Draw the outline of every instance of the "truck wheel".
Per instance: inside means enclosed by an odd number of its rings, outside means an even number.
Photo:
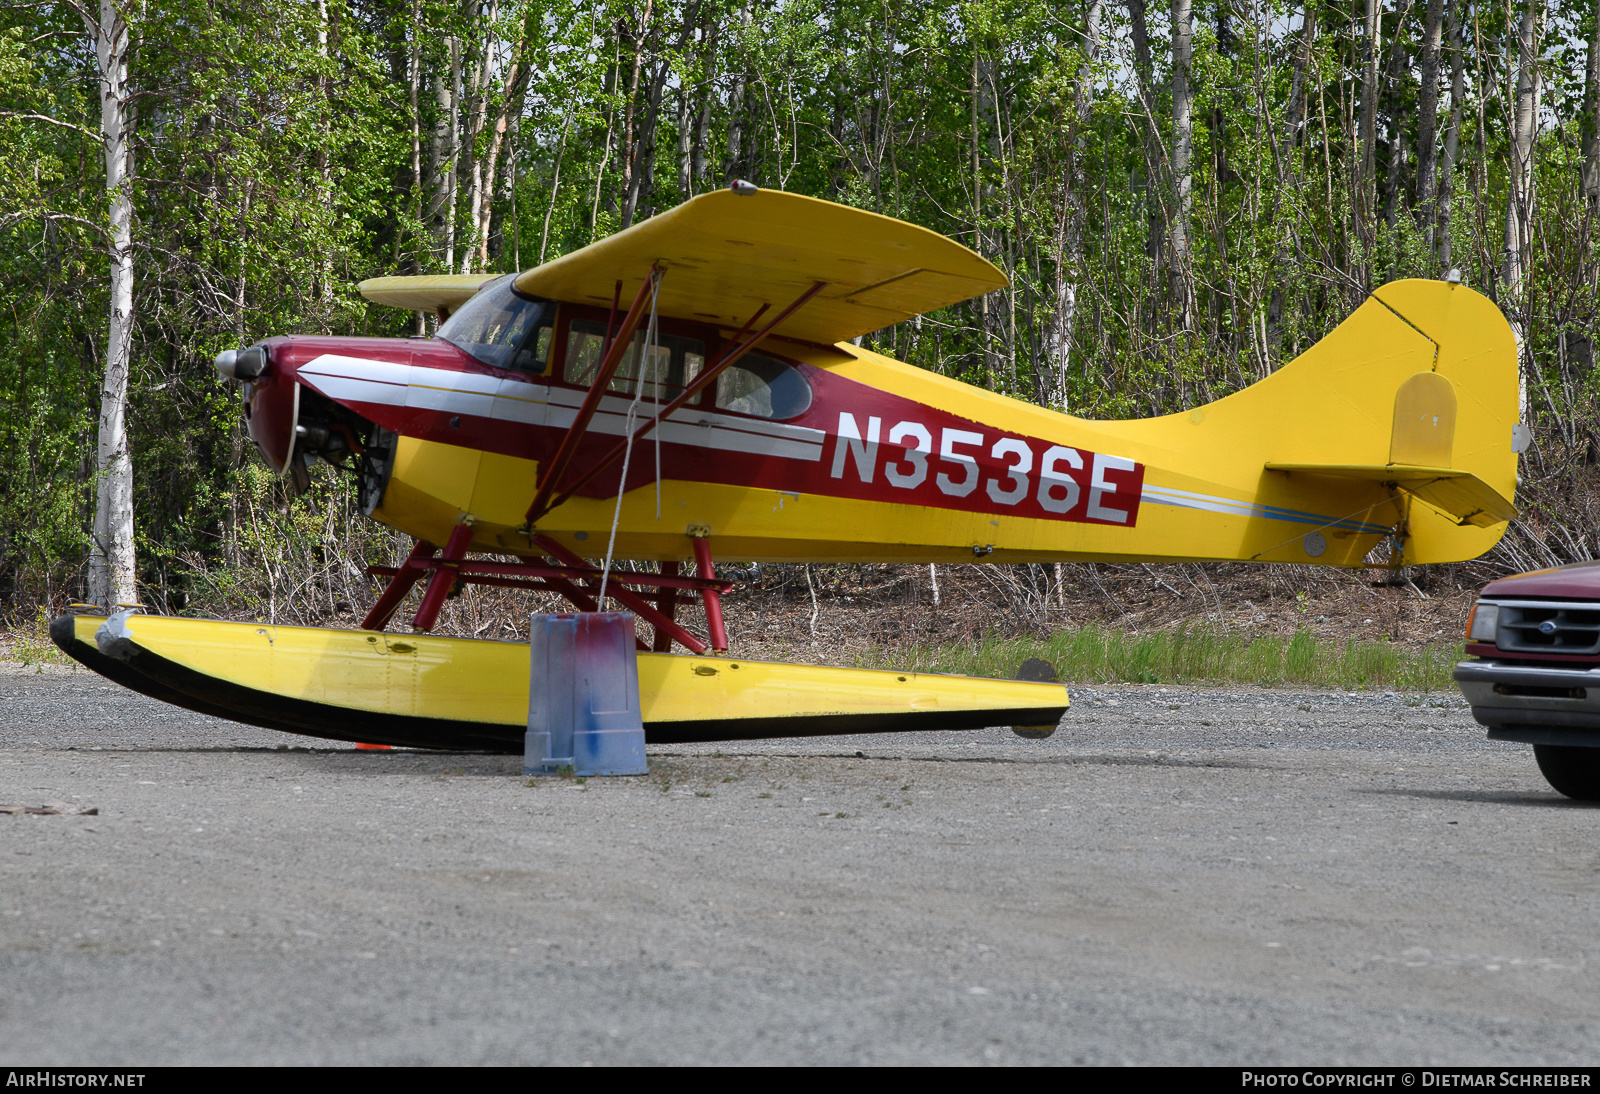
[[[1534,744],[1534,754],[1540,771],[1553,788],[1567,797],[1584,801],[1600,801],[1600,748]]]

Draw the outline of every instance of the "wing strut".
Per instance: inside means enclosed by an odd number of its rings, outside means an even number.
[[[538,489],[526,517],[529,526],[540,515],[549,510],[547,502],[555,486],[576,453],[577,447],[597,409],[601,399],[630,343],[661,270],[659,266],[652,266],[652,276],[645,278],[619,330],[600,363],[591,387],[547,468],[540,468]]]
[[[637,429],[630,439],[636,443],[652,431],[667,417],[689,403],[719,377],[721,373],[759,345],[780,324],[806,303],[828,284],[818,281],[747,341],[738,341],[770,306],[765,304],[747,321],[723,356],[704,371],[679,395]],[[575,493],[623,455],[630,441],[626,436],[596,461],[556,498],[540,508],[540,499],[546,497],[544,486],[553,482],[553,478],[545,479],[538,497],[528,511],[529,524],[567,501]]]

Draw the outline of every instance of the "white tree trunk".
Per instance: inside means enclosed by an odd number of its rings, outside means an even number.
[[[500,100],[500,109],[493,126],[488,151],[484,159],[486,177],[481,200],[475,198],[475,243],[476,263],[478,271],[487,271],[489,267],[489,242],[493,221],[493,202],[501,157],[514,121],[520,114],[527,79],[523,59],[527,39],[525,33],[516,43],[506,72]],[[516,232],[514,150],[511,171],[511,218]],[[520,263],[520,245],[515,252]]]
[[[1193,148],[1191,70],[1193,26],[1190,0],[1172,0],[1172,84],[1173,140],[1172,166],[1175,190],[1175,204],[1171,229],[1173,298],[1179,314],[1179,327],[1189,330],[1193,318],[1189,245],[1189,230],[1192,213],[1192,176],[1191,169]]]
[[[1056,368],[1054,401],[1060,409],[1066,410],[1067,383],[1073,347],[1073,330],[1077,309],[1077,288],[1086,208],[1081,160],[1086,153],[1088,143],[1085,133],[1091,101],[1090,81],[1099,59],[1103,0],[1088,0],[1086,7],[1086,53],[1077,73],[1074,95],[1075,135],[1065,179],[1062,211],[1058,226],[1056,304],[1047,337],[1047,351]]]
[[[1589,47],[1584,83],[1584,94],[1580,127],[1582,138],[1583,163],[1580,178],[1582,194],[1591,205],[1600,202],[1600,0],[1594,6],[1596,23]]]
[[[695,63],[687,58],[681,63],[683,70],[679,77],[677,91],[677,185],[678,199],[683,202],[693,195],[693,180],[691,168],[693,97],[693,88],[688,77],[689,66]],[[697,12],[686,4],[683,14],[681,37],[686,54],[693,54],[694,30],[693,19]]]
[[[1380,89],[1380,73],[1382,8],[1380,0],[1366,0],[1365,35],[1365,51],[1362,69],[1361,109],[1359,126],[1360,166],[1354,194],[1354,223],[1357,236],[1370,248],[1375,236],[1376,169],[1375,163],[1377,101]],[[1360,278],[1365,288],[1366,280],[1366,256],[1363,254]]]
[[[1521,17],[1518,33],[1518,62],[1515,98],[1505,237],[1504,282],[1506,292],[1514,307],[1521,293],[1527,269],[1527,252],[1531,242],[1531,224],[1534,208],[1533,179],[1533,151],[1541,82],[1538,59],[1542,0],[1528,0]]]
[[[131,190],[132,164],[129,71],[129,28],[112,0],[101,0],[98,21],[80,8],[95,49],[100,78],[102,139],[108,199],[110,259],[109,324],[104,377],[101,390],[97,445],[96,508],[90,569],[89,599],[107,609],[137,600],[133,530],[132,470],[126,420],[134,299],[134,272],[131,237],[133,210]]]
[[[318,203],[331,219],[332,200],[331,168],[327,148],[333,105],[331,101],[331,80],[326,74],[326,61],[328,57],[330,20],[327,0],[318,0],[317,50],[323,73],[317,78],[319,108],[322,113],[323,138],[316,154],[318,173]],[[319,294],[324,307],[330,310],[334,299],[333,280],[333,260],[331,252],[325,251],[319,261]]]
[[[467,159],[464,172],[470,179],[467,226],[469,233],[461,249],[459,273],[472,274],[478,257],[478,241],[480,221],[488,216],[492,193],[493,176],[486,171],[480,152],[481,136],[486,125],[488,105],[487,99],[491,65],[498,43],[492,31],[497,17],[497,5],[492,1],[477,6],[479,25],[470,47],[462,90],[468,113],[465,138],[461,149]]]
[[[1505,235],[1504,292],[1500,304],[1510,320],[1518,347],[1520,420],[1527,421],[1529,363],[1524,335],[1527,313],[1524,294],[1534,206],[1533,179],[1533,152],[1540,91],[1539,50],[1543,0],[1527,0],[1518,29],[1518,61],[1513,116],[1512,150]]]
[[[1440,271],[1448,272],[1452,264],[1452,203],[1463,108],[1465,71],[1465,46],[1461,37],[1461,10],[1465,0],[1450,0],[1446,34],[1452,51],[1450,112],[1438,175],[1436,249]]]
[[[1433,243],[1436,220],[1435,199],[1437,191],[1437,135],[1439,78],[1443,39],[1444,0],[1428,0],[1425,16],[1419,102],[1417,178],[1417,209],[1423,234],[1429,245]]]
[[[431,150],[430,197],[427,216],[434,229],[436,250],[446,272],[455,272],[455,226],[457,195],[457,167],[460,150],[459,122],[461,67],[461,48],[459,39],[452,37],[448,40],[449,68],[437,74],[435,87],[437,107]]]

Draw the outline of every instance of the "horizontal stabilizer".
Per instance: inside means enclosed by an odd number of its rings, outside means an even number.
[[[500,276],[496,274],[471,274],[465,275],[388,276],[363,280],[358,287],[363,297],[375,303],[419,311],[438,312],[441,308],[452,312],[477,293],[482,286]]]
[[[1265,464],[1267,470],[1376,482],[1389,484],[1427,502],[1456,518],[1460,523],[1486,527],[1515,518],[1518,513],[1515,506],[1480,478],[1466,471],[1447,468],[1393,463],[1369,465],[1269,462]]]

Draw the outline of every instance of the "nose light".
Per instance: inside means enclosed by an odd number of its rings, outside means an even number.
[[[265,371],[268,361],[266,350],[262,347],[258,346],[242,350],[224,350],[214,358],[214,366],[222,377],[229,379],[247,381],[256,379]]]

